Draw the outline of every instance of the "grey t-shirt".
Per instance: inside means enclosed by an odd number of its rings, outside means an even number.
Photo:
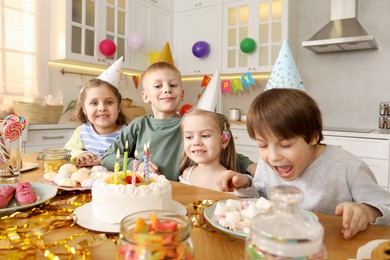
[[[337,204],[344,202],[351,201],[370,205],[379,209],[383,216],[376,219],[375,224],[384,225],[390,225],[390,193],[378,186],[374,175],[369,167],[361,159],[338,147],[330,145],[327,145],[323,152],[303,173],[299,178],[293,181],[289,182],[280,179],[268,165],[264,161],[260,159],[258,163],[255,176],[252,182],[252,186],[248,188],[235,190],[236,194],[241,196],[256,197],[262,196],[266,198],[269,191],[274,187],[278,185],[292,185],[297,187],[303,191],[304,196],[304,200],[301,206],[303,209],[325,213],[334,215]]]

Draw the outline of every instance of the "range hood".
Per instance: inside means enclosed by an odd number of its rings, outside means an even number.
[[[343,51],[349,51],[373,49],[377,49],[378,47],[373,35],[368,34],[356,18],[357,13],[356,0],[331,0],[331,21],[329,22],[308,40],[303,42],[302,41],[302,46],[316,53],[338,52]]]

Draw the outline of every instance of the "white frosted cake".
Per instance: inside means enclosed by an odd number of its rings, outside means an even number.
[[[103,179],[97,179],[92,186],[92,207],[95,218],[102,221],[113,224],[119,223],[126,216],[132,213],[147,210],[161,210],[167,207],[172,200],[172,190],[170,182],[162,175],[150,174],[150,183],[147,183],[143,180],[136,185],[128,184],[110,184],[110,182]]]

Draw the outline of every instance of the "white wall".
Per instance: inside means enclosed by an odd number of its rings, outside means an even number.
[[[379,46],[378,50],[336,53],[316,54],[302,47],[299,48],[298,57],[295,57],[306,91],[316,99],[323,113],[324,125],[330,127],[345,127],[378,129],[378,117],[379,103],[383,101],[390,101],[390,34],[388,28],[390,24],[390,0],[358,0],[358,18],[360,22],[367,31],[374,35]],[[309,38],[330,20],[330,0],[299,0],[299,33],[298,37],[299,43]],[[256,85],[251,85],[248,90],[234,94],[223,96],[225,115],[230,107],[240,107],[242,114],[246,112],[255,96],[262,92],[266,84],[266,80],[256,80]],[[68,101],[77,97],[80,83],[80,76],[68,74],[62,76],[59,72],[60,68],[50,67],[50,86],[54,89],[62,89],[66,94],[64,98],[66,106]],[[185,90],[185,99],[183,103],[195,104],[197,95],[201,92],[200,81],[185,81],[183,85]],[[121,82],[121,91],[124,97],[131,97],[136,105],[144,105],[140,99],[140,88],[136,90],[130,77],[128,83]],[[149,105],[145,106],[150,113]]]
[[[381,101],[390,101],[390,36],[388,28],[390,24],[390,0],[358,0],[358,19],[367,32],[374,35],[380,49],[375,50],[352,52],[319,54],[315,54],[304,48],[299,48],[298,64],[301,76],[304,82],[306,90],[317,100],[323,113],[324,125],[338,127],[342,126],[378,129],[379,105]],[[299,41],[301,42],[309,38],[330,20],[330,0],[299,0]]]

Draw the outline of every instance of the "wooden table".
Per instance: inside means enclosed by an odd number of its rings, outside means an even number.
[[[319,221],[323,224],[325,231],[324,242],[328,252],[328,259],[344,259],[355,258],[358,247],[363,245],[371,240],[378,239],[390,238],[390,227],[378,226],[370,225],[365,231],[360,233],[350,240],[344,240],[341,235],[341,217],[318,213]],[[241,239],[236,238],[217,232],[210,232],[198,227],[193,227],[191,235],[194,245],[196,259],[244,259],[244,253],[245,241]],[[173,199],[185,205],[191,204],[195,201],[208,199],[217,200],[232,198],[237,198],[234,195],[177,183],[172,181],[173,195]],[[115,244],[108,239],[100,246],[96,246],[90,248],[93,259],[114,259],[115,250]],[[55,229],[47,233],[48,239],[59,239],[64,236],[68,236],[73,233],[80,233],[84,228],[77,226],[69,228]],[[43,176],[42,165],[39,161],[40,167],[22,174],[22,181],[35,181]],[[27,162],[37,162],[34,154],[23,155],[23,160]],[[99,234],[94,232],[88,232],[82,237],[75,239],[75,243],[87,237]]]

